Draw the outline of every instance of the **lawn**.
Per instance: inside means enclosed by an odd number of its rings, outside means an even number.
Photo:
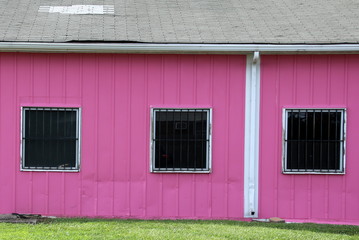
[[[120,220],[96,219],[55,219],[50,222],[33,225],[29,224],[18,224],[0,223],[0,239],[27,239],[42,239],[40,240],[59,239],[83,240],[90,239],[171,239],[182,239],[186,240],[195,239],[295,239],[307,240],[305,239],[359,239],[359,226],[330,225],[308,224],[259,223],[255,222],[217,221],[200,221],[184,220],[172,221],[168,220],[164,221]]]

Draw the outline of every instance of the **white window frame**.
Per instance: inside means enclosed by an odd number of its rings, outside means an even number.
[[[150,127],[150,172],[155,173],[211,173],[212,169],[212,108],[176,108],[168,107],[170,108],[164,107],[152,107],[150,113],[151,124]],[[206,168],[200,169],[189,168],[186,170],[178,168],[173,168],[175,169],[168,170],[161,168],[155,168],[155,144],[154,140],[155,136],[156,112],[161,110],[182,111],[182,112],[186,111],[203,110],[207,112],[206,140],[208,139],[206,146]]]
[[[80,172],[81,146],[81,107],[56,107],[26,106],[22,106],[21,109],[21,120],[20,118],[21,123],[20,136],[21,141],[20,146],[20,171],[30,171],[49,172],[47,171],[56,172]],[[76,112],[76,139],[77,137],[76,146],[76,158],[75,167],[70,167],[72,168],[66,167],[60,168],[48,167],[44,167],[40,168],[38,167],[25,167],[25,142],[23,138],[25,131],[25,110],[36,110],[38,109],[49,111],[53,110],[60,111],[64,111],[68,109]]]
[[[285,174],[332,174],[341,175],[345,174],[346,150],[346,121],[347,123],[346,116],[346,108],[283,108],[283,132],[282,137],[283,135],[282,142],[282,173]],[[340,132],[341,134],[340,139],[343,139],[343,142],[341,144],[340,150],[339,169],[337,170],[312,169],[312,171],[308,171],[308,169],[287,169],[287,142],[286,140],[288,136],[288,112],[293,111],[308,111],[306,112],[313,111],[313,112],[320,111],[327,112],[334,111],[342,112],[341,117]]]

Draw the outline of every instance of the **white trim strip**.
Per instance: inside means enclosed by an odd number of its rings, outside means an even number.
[[[45,43],[23,42],[0,42],[0,52],[62,52],[95,53],[230,53],[235,54],[242,53],[261,52],[261,54],[276,53],[291,53],[340,52],[359,52],[359,44],[339,44],[317,45],[286,45],[264,44],[163,44],[141,43]]]
[[[178,107],[174,108],[158,107],[151,107],[151,128],[150,132],[151,136],[150,141],[150,172],[155,173],[211,173],[212,163],[212,130],[211,132],[212,126],[212,108],[192,108]],[[197,170],[194,168],[175,168],[171,167],[167,168],[156,168],[155,165],[156,145],[155,138],[156,121],[157,123],[156,116],[157,118],[156,112],[199,112],[206,113],[207,115],[206,138],[208,141],[206,145],[206,151],[207,155],[206,160],[206,168],[198,168]]]
[[[284,134],[282,136],[282,174],[305,174],[326,175],[330,174],[341,175],[345,175],[345,169],[346,135],[346,108],[324,107],[325,108],[311,107],[306,108],[282,108],[282,130]],[[310,168],[304,169],[289,169],[287,166],[287,151],[288,141],[287,143],[288,137],[288,112],[314,112],[318,113],[325,112],[332,112],[341,113],[340,138],[341,141],[340,146],[340,150],[339,169],[334,170],[326,169],[328,170]]]
[[[47,172],[80,172],[81,152],[81,108],[79,107],[43,107],[25,106],[21,106],[21,113],[20,120],[21,118],[20,133],[20,171],[26,171]],[[76,112],[76,139],[77,137],[76,144],[76,163],[75,167],[66,168],[66,167],[61,168],[55,167],[25,167],[25,139],[23,138],[25,133],[25,111],[30,110],[36,110],[40,109],[44,111],[48,110],[49,111],[57,110],[58,111],[71,111]]]
[[[245,104],[245,132],[244,165],[244,217],[251,218],[258,218],[258,174],[259,170],[258,166],[259,146],[259,132],[260,98],[260,61],[259,52],[255,52],[254,54],[247,55],[246,83]]]

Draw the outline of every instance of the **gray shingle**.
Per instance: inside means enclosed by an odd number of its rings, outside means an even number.
[[[126,41],[160,43],[264,43],[291,44],[303,43],[310,44],[333,43],[359,43],[359,20],[357,16],[359,9],[359,2],[355,0],[235,0],[134,0],[130,1],[116,0],[0,0],[0,41],[26,41],[49,42],[84,41]],[[115,5],[115,15],[69,15],[57,13],[38,12],[39,6],[59,6],[82,5],[80,4],[103,5]]]

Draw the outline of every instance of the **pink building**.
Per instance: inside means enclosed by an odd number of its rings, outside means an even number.
[[[316,12],[296,11],[299,5],[283,6],[281,13],[268,2],[266,8],[231,2],[214,3],[198,11],[198,6],[181,3],[175,7],[150,0],[147,6],[132,3],[107,5],[79,5],[57,6],[56,0],[52,6],[35,5],[29,1],[20,3],[0,3],[0,8],[9,7],[9,13],[1,15],[0,36],[0,196],[0,214],[16,212],[63,216],[157,219],[245,219],[279,217],[292,221],[299,221],[359,224],[359,173],[359,149],[355,146],[359,139],[355,124],[359,119],[359,53],[357,19],[350,9],[359,8],[350,2],[336,7],[336,15],[318,15],[324,5],[317,2],[300,7]],[[240,20],[244,13],[249,19],[258,15],[258,22]],[[290,19],[278,28],[280,20],[280,14]],[[345,16],[349,21],[341,21],[341,28],[335,24]],[[166,24],[161,21],[170,17],[172,21]],[[329,11],[336,3],[327,3]]]

